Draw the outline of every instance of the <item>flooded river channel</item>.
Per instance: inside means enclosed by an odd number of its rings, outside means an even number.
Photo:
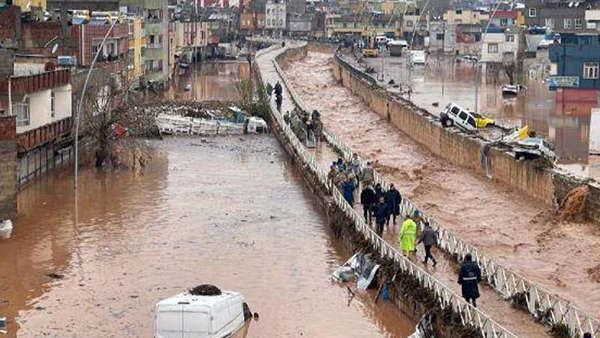
[[[212,283],[224,289],[237,290],[244,294],[252,310],[260,314],[260,319],[249,324],[241,336],[254,337],[406,337],[414,325],[388,303],[381,301],[375,307],[371,294],[360,294],[352,298],[346,287],[332,282],[328,276],[350,255],[330,233],[324,215],[276,140],[265,135],[229,138],[169,138],[159,143],[150,167],[140,176],[130,172],[104,173],[88,170],[80,172],[80,186],[76,204],[72,184],[72,177],[65,173],[51,175],[32,184],[21,192],[19,198],[20,212],[12,238],[0,241],[0,316],[7,316],[10,322],[8,337],[152,337],[154,306],[157,301],[202,283]]]

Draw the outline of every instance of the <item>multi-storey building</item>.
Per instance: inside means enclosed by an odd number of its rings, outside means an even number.
[[[555,32],[562,33],[579,33],[592,31],[596,29],[586,27],[585,14],[586,10],[597,8],[600,2],[596,0],[573,1],[557,0],[546,1],[542,0],[525,0],[525,24],[531,26],[546,27]]]
[[[282,0],[269,0],[266,4],[266,11],[265,18],[266,20],[265,29],[275,32],[275,31],[282,32],[286,29],[286,3]]]
[[[169,17],[167,1],[155,0],[121,0],[121,5],[127,6],[128,12],[141,17],[144,22],[144,26],[146,43],[146,47],[143,52],[144,70],[144,79],[149,82],[167,84],[170,76],[169,57]]]

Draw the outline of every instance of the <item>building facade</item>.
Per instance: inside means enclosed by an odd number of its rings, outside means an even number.
[[[562,0],[549,2],[542,0],[525,0],[525,25],[532,26],[546,27],[555,32],[562,33],[575,33],[588,32],[592,29],[588,28],[585,21],[585,11],[588,9],[598,8],[599,0],[576,1],[576,2]]]
[[[265,29],[273,31],[279,31],[281,32],[285,30],[287,25],[286,16],[286,3],[281,0],[271,0],[266,3],[265,21],[266,19]]]

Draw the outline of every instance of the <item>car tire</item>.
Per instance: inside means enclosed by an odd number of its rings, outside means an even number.
[[[454,123],[453,124],[453,120],[447,117],[446,118],[442,120],[442,123],[444,127],[452,127]]]

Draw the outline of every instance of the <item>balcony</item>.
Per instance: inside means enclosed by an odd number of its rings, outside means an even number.
[[[71,132],[72,126],[72,118],[69,117],[64,119],[54,122],[26,132],[17,134],[17,138],[19,147],[19,153],[27,152],[40,146],[66,136]]]
[[[65,85],[70,84],[71,73],[69,69],[58,69],[58,70],[43,72],[37,74],[14,77],[11,78],[11,89],[13,93],[22,94],[32,93]],[[0,93],[8,93],[8,81],[0,81]]]

